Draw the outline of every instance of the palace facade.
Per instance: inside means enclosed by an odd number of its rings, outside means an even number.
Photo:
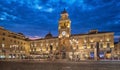
[[[71,59],[76,58],[80,58],[81,60],[92,59],[92,58],[97,59],[98,57],[101,58],[111,58],[113,56],[112,51],[113,53],[114,43],[114,33],[112,32],[100,32],[97,30],[91,30],[86,34],[71,34],[71,22],[68,16],[69,16],[66,10],[65,10],[61,12],[61,18],[59,20],[58,27],[58,31],[59,33],[57,37],[53,37],[51,33],[49,32],[45,37],[45,38],[38,39],[36,40],[30,41],[30,45],[31,51],[30,49],[31,54],[36,55],[34,54],[38,55],[42,55],[47,57],[47,54],[55,56],[57,58],[64,58],[62,59],[66,58]]]
[[[30,40],[26,39],[24,35],[21,33],[14,33],[4,29],[4,28],[1,27],[0,30],[0,53],[1,57],[0,58],[23,58],[27,56],[30,56],[36,58],[53,58],[53,57],[57,59],[71,59],[78,58],[81,60],[95,59],[96,61],[99,57],[99,59],[108,59],[112,58],[114,54],[113,55],[114,49],[114,33],[112,32],[100,32],[97,30],[91,30],[86,34],[71,34],[71,21],[69,18],[69,16],[66,10],[65,10],[61,12],[61,16],[59,20],[58,27],[58,33],[59,33],[57,37],[53,37],[51,33],[50,32],[43,38],[38,39],[34,40]]]

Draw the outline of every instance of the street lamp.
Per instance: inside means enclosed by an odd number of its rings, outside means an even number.
[[[75,54],[75,52],[78,47],[78,41],[74,39],[70,40],[70,41],[72,52],[72,60],[74,58]],[[76,45],[77,43],[77,46],[74,45]],[[73,45],[73,46],[72,47],[72,45]]]

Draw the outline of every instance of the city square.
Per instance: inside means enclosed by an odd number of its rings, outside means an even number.
[[[69,0],[71,1],[63,0],[55,0],[57,1],[51,0],[19,0],[21,1],[13,0],[5,0],[7,1],[0,0],[0,70],[55,70],[119,70],[120,68],[120,19],[119,21],[120,15],[120,2],[118,1],[113,1],[103,0],[99,1],[91,0],[92,1],[86,0]]]

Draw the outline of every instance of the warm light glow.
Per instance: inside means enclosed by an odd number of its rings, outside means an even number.
[[[56,49],[57,48],[53,48],[54,52]]]
[[[70,41],[69,39],[70,43],[71,45],[72,43],[71,39]]]
[[[84,40],[84,44],[85,43],[88,41]]]
[[[5,44],[2,44],[2,48],[6,47],[5,46]]]
[[[59,25],[59,30],[61,28]]]
[[[41,50],[46,51],[46,49],[44,48]]]
[[[67,27],[69,28],[71,26],[68,25]]]
[[[53,45],[53,43],[50,44]]]
[[[105,44],[103,47],[104,48],[106,48]]]
[[[82,49],[81,45],[79,48],[78,46],[78,49]]]
[[[90,40],[90,42],[93,42],[93,40]]]
[[[35,47],[38,45],[34,44]]]
[[[101,39],[100,41],[102,42],[104,40]]]
[[[56,43],[56,46],[58,46],[58,43]]]
[[[42,46],[43,46],[42,42],[41,45]]]
[[[74,50],[77,48],[73,47]]]
[[[30,45],[33,47],[33,44]]]
[[[46,45],[48,46],[48,42]]]
[[[33,51],[35,51],[34,48]]]
[[[69,37],[69,35],[66,36]]]
[[[12,45],[10,45],[10,48],[12,48]]]
[[[108,41],[111,39],[107,38],[107,42]]]
[[[58,37],[61,38],[61,35]]]
[[[49,51],[46,51],[46,53],[49,53]]]

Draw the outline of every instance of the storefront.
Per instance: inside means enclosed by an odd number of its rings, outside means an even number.
[[[90,59],[94,59],[94,52],[90,52]]]
[[[99,53],[99,57],[100,59],[104,59],[105,56],[103,51],[100,51]]]

